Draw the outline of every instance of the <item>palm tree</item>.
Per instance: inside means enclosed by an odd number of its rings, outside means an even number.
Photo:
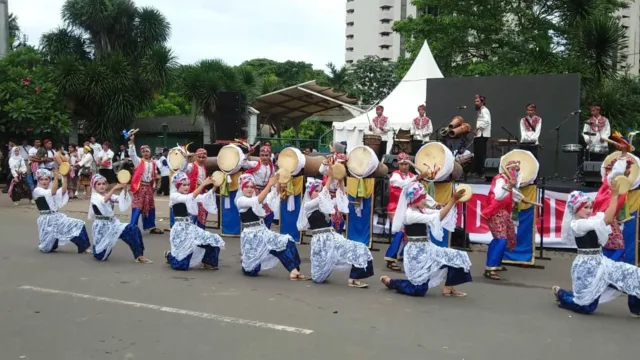
[[[103,139],[115,139],[121,130],[129,127],[135,118],[135,114],[149,105],[157,92],[170,82],[175,59],[171,51],[165,46],[170,34],[170,25],[164,15],[152,7],[136,7],[132,0],[67,0],[62,9],[62,18],[66,25],[42,36],[41,47],[52,69],[52,81],[64,97],[66,105],[72,112],[75,123],[82,122],[84,132]]]
[[[345,93],[348,91],[349,77],[349,71],[348,66],[344,65],[339,69],[331,62],[326,65],[329,71],[327,78],[327,85],[331,87],[336,91]]]
[[[220,92],[235,91],[244,93],[246,101],[242,106],[241,113],[248,114],[248,104],[259,95],[263,83],[250,67],[245,66],[231,67],[218,58],[212,60],[202,60],[193,65],[188,65],[181,69],[177,83],[178,93],[192,103],[192,122],[195,123],[196,115],[202,115],[210,126],[210,137],[212,141],[216,139],[216,128],[219,117],[219,108],[218,96]]]

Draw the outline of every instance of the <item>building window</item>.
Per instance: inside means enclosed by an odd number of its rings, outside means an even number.
[[[353,60],[346,60],[347,65],[348,64],[352,64],[353,62]]]
[[[383,24],[389,24],[391,23],[391,19],[382,19],[379,21]]]
[[[354,9],[350,9],[348,10],[347,11],[348,14],[352,14],[356,11]]]
[[[353,27],[354,26],[354,22],[348,22],[346,23],[347,27]]]
[[[380,59],[383,60],[381,61],[387,62],[391,61],[391,58],[388,58],[384,57]]]
[[[392,34],[389,32],[381,32],[380,35],[382,37],[388,37]]]
[[[383,11],[390,11],[392,7],[387,5],[383,5],[385,6],[381,6],[380,9]]]
[[[379,45],[380,49],[385,50],[391,49],[389,48],[392,46],[388,45],[380,45],[380,47]]]
[[[354,35],[346,35],[346,38],[350,40],[354,38]]]
[[[354,48],[353,47],[350,47],[346,48],[346,51],[349,52],[353,52],[354,50]]]

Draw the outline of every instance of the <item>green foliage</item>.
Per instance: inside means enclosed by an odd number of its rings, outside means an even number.
[[[59,94],[54,86],[48,80],[47,68],[41,55],[34,48],[24,47],[10,52],[6,57],[0,60],[0,132],[11,134],[25,134],[29,133],[37,135],[46,134],[67,134],[70,129],[70,121],[68,113],[61,104]]]
[[[278,80],[277,85],[281,88],[293,86],[307,81],[314,80],[321,82],[325,80],[326,74],[322,71],[313,69],[312,64],[299,61],[294,61],[278,62],[271,59],[254,59],[243,62],[241,66],[246,66],[250,68],[263,79],[268,79],[270,84],[274,84],[276,77]],[[274,89],[272,85],[266,89]],[[277,89],[262,93],[268,93]]]
[[[114,139],[121,130],[130,126],[137,113],[149,107],[157,93],[171,82],[172,68],[175,64],[173,54],[165,45],[170,33],[170,24],[160,12],[150,7],[136,7],[132,0],[66,0],[61,13],[66,26],[45,34],[41,39],[41,46],[51,66],[51,81],[64,96],[65,104],[72,112],[74,120],[84,120],[84,132],[103,139]]]
[[[400,80],[397,76],[396,67],[396,63],[392,62],[386,62],[376,56],[368,56],[352,65],[349,69],[346,82],[349,89],[349,93],[360,99],[363,104],[372,104],[378,100],[384,99],[396,87]]]
[[[191,103],[181,96],[174,92],[168,92],[165,94],[161,94],[156,97],[148,108],[137,114],[137,118],[163,117],[168,116],[189,115],[191,112]]]
[[[300,123],[299,129],[299,133],[296,137],[295,129],[292,127],[283,131],[280,136],[283,138],[292,139],[296,138],[303,139],[318,139],[324,134],[331,129],[331,125],[320,121],[316,118],[311,117]]]

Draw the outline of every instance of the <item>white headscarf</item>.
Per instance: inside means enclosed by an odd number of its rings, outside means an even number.
[[[305,209],[305,204],[309,201],[311,201],[311,196],[310,194],[319,188],[322,188],[322,181],[318,179],[310,179],[307,184],[305,191],[304,198],[300,206],[301,206],[298,217],[297,222],[297,227],[300,232],[309,228],[308,215]]]
[[[24,162],[24,160],[20,155],[20,151],[18,147],[13,147],[10,152],[9,166],[12,170],[14,168],[19,169],[20,165],[20,163]],[[17,150],[18,154],[16,155],[15,153]]]
[[[424,196],[424,197],[428,196],[427,192],[423,185],[419,181],[414,181],[405,186],[403,189],[399,199],[395,214],[394,214],[392,226],[392,232],[394,234],[402,229],[404,225],[405,215],[408,207],[412,203]]]
[[[573,231],[571,227],[571,222],[576,219],[575,216],[578,211],[587,204],[593,201],[589,196],[580,191],[574,191],[569,194],[565,209],[563,216],[561,231],[561,241],[567,244],[575,245],[575,236]]]

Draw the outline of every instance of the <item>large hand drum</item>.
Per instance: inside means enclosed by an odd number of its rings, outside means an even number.
[[[415,164],[417,168],[421,173],[425,172],[432,171],[437,167],[439,169],[433,180],[437,182],[448,180],[454,169],[455,163],[455,159],[451,150],[439,142],[431,142],[433,143],[428,143],[422,146],[415,156]]]
[[[299,174],[301,170],[305,168],[306,162],[306,157],[299,149],[291,147],[287,147],[281,151],[278,157],[277,165],[281,169],[285,169],[291,176],[295,176]]]
[[[379,163],[377,156],[373,149],[368,146],[358,146],[354,148],[349,152],[347,162],[347,169],[351,175],[357,178],[365,178],[373,174],[377,170]]]
[[[131,178],[131,173],[127,170],[123,170],[125,169],[118,171],[117,176],[118,182],[121,184],[127,184],[130,182]]]
[[[172,171],[185,171],[188,165],[188,155],[183,148],[178,146],[171,149],[168,155],[168,162],[170,167]]]
[[[227,175],[221,171],[215,171],[212,175],[213,180],[213,184],[215,187],[219,187],[223,184],[225,179]]]
[[[235,173],[239,171],[242,167],[242,163],[245,158],[245,156],[240,147],[235,145],[230,144],[222,147],[218,155],[217,160],[218,166],[220,170],[230,175]]]
[[[499,172],[503,174],[507,164],[511,161],[520,161],[520,168],[517,179],[520,188],[534,183],[537,177],[539,169],[539,163],[532,153],[526,150],[515,149],[501,157]]]
[[[630,168],[630,173],[628,177],[631,184],[629,190],[634,190],[640,186],[640,169],[638,164],[640,164],[640,159],[630,153],[627,153],[627,156],[631,157],[633,163]],[[601,175],[604,180],[605,174],[605,168],[608,164],[615,163],[616,160],[622,156],[622,153],[619,151],[615,151],[607,156],[603,162],[601,168]],[[625,186],[621,184],[621,189]]]
[[[70,164],[67,162],[61,162],[59,166],[59,174],[63,176],[67,176],[69,174],[70,170]]]

